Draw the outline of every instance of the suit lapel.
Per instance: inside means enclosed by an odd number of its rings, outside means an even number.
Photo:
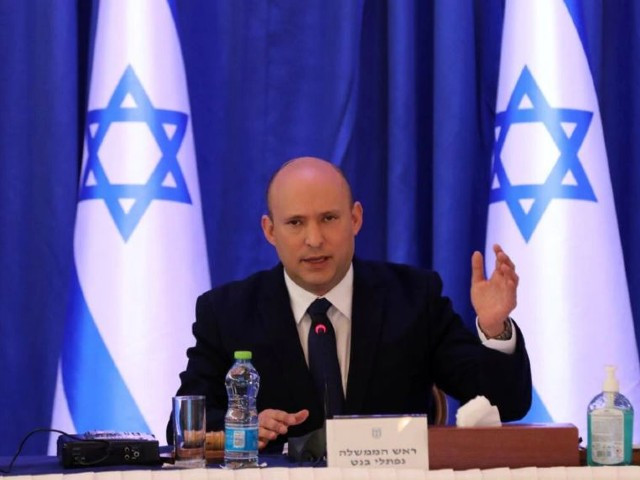
[[[385,300],[384,291],[378,283],[368,264],[354,260],[354,288],[352,314],[351,347],[350,360],[347,386],[346,413],[360,412],[365,398],[366,387],[371,377],[382,326]]]
[[[279,265],[270,271],[266,279],[259,301],[259,310],[262,316],[263,331],[269,340],[267,344],[276,346],[274,352],[281,367],[281,373],[287,380],[287,386],[313,398],[313,383],[305,360],[293,314],[291,310],[290,301],[284,278],[282,265]]]

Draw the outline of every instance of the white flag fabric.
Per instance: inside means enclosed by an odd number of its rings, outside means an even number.
[[[496,114],[496,141],[493,156],[486,250],[487,270],[493,269],[492,244],[499,243],[514,260],[519,274],[518,306],[513,315],[523,331],[530,355],[535,393],[533,410],[526,420],[569,422],[578,426],[583,440],[587,438],[586,424],[587,404],[602,388],[606,364],[616,365],[621,391],[636,407],[640,407],[640,372],[627,284],[597,97],[586,55],[574,18],[563,1],[506,1]],[[635,416],[634,436],[639,439],[639,418]]]
[[[177,30],[170,3],[151,0],[104,0],[99,3],[88,104],[85,144],[74,237],[75,276],[58,376],[52,427],[75,432],[106,430],[151,432],[164,444],[164,431],[171,412],[171,399],[179,384],[178,374],[186,365],[185,351],[192,342],[191,330],[196,296],[210,287],[210,282],[186,79]]]

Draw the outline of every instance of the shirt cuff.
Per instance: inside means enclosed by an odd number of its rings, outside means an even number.
[[[479,338],[481,339],[483,345],[489,348],[499,351],[503,353],[510,354],[514,353],[516,348],[516,339],[517,331],[515,327],[511,318],[507,320],[511,322],[512,330],[512,335],[510,339],[504,340],[488,339],[481,330],[478,323],[478,319],[476,316],[476,326]]]

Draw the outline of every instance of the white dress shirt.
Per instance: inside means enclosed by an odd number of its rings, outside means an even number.
[[[336,337],[338,361],[340,366],[343,389],[346,396],[347,379],[349,370],[351,329],[353,288],[353,265],[351,265],[345,277],[331,290],[323,296],[332,304],[327,313],[335,332]],[[305,358],[308,365],[308,336],[312,320],[306,310],[318,296],[305,290],[294,282],[284,270],[285,283],[290,297],[290,303]],[[514,353],[516,344],[516,331],[514,327],[511,339],[503,340],[487,339],[480,329],[476,317],[476,325],[479,337],[485,346],[506,353]]]
[[[347,377],[349,368],[350,350],[353,285],[353,266],[351,265],[345,277],[331,290],[324,296],[332,305],[326,313],[332,324],[336,336],[338,360],[341,372],[343,391],[346,396]],[[308,365],[308,336],[311,325],[311,319],[307,311],[312,302],[316,300],[318,296],[305,290],[294,282],[285,272],[285,281],[289,294],[291,307],[296,323],[301,345]]]

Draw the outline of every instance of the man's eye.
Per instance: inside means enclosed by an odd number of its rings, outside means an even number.
[[[287,221],[287,224],[293,226],[299,226],[303,223],[301,221],[296,219],[292,219],[292,220]]]
[[[328,222],[336,220],[339,217],[336,215],[326,215],[324,218],[325,222]]]

